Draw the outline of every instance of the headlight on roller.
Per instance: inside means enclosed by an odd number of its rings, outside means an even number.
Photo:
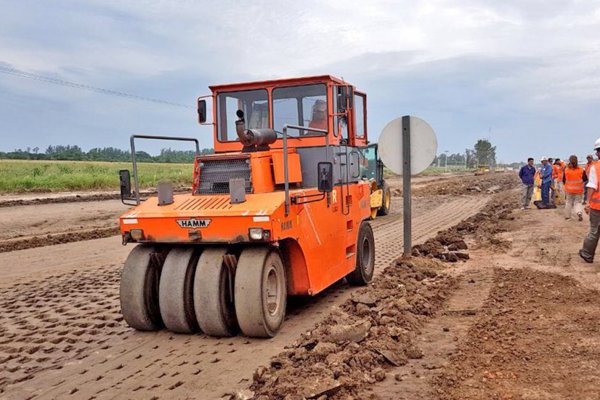
[[[250,240],[258,241],[262,240],[265,241],[269,241],[271,238],[271,234],[270,230],[268,230],[261,228],[250,228],[249,231],[249,236]]]
[[[249,238],[252,240],[262,240],[263,238],[263,228],[249,228]]]
[[[132,229],[130,232],[131,238],[136,241],[142,240],[144,238],[144,234],[142,229]]]

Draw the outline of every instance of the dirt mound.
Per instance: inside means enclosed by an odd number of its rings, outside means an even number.
[[[438,182],[434,182],[422,187],[416,188],[411,192],[415,196],[450,195],[455,196],[459,195],[490,194],[500,193],[514,188],[518,185],[519,181],[518,177],[514,174],[501,173],[503,174],[488,174],[480,176],[461,177],[449,180],[443,180]]]
[[[45,197],[26,199],[4,200],[0,202],[0,207],[22,206],[27,205],[54,204],[52,203],[67,203],[78,202],[97,201],[119,199],[120,195],[117,193],[107,193],[103,194],[81,195],[58,197]]]
[[[451,358],[451,362],[434,381],[440,399],[446,400],[493,399],[587,399],[598,398],[598,382],[600,378],[600,350],[598,322],[600,318],[600,292],[586,288],[572,278],[529,269],[517,270],[506,270],[496,269],[495,274],[495,283],[477,321],[469,331],[467,339],[459,346],[459,351]]]
[[[26,238],[12,239],[0,242],[0,253],[37,247],[47,246],[73,242],[86,240],[97,239],[118,235],[119,231],[119,227],[110,227],[106,228],[101,228],[84,231],[79,231],[75,233],[50,234],[43,236],[37,236]]]
[[[469,259],[468,248],[465,238],[469,235],[473,237],[478,247],[489,247],[493,249],[505,249],[510,247],[510,243],[496,237],[497,234],[506,230],[506,221],[513,220],[512,211],[518,207],[518,202],[512,192],[497,194],[482,211],[452,227],[444,231],[440,231],[435,237],[422,244],[413,246],[412,251],[413,256],[424,256],[436,258],[448,262],[455,262]]]
[[[455,280],[442,272],[444,268],[440,261],[426,258],[414,258],[409,260],[398,260],[390,266],[369,286],[356,292],[351,298],[338,307],[312,330],[302,336],[301,340],[273,359],[268,367],[262,367],[255,371],[252,389],[255,399],[338,399],[353,396],[360,392],[364,385],[385,379],[385,370],[391,366],[403,365],[409,360],[423,356],[413,341],[424,321],[438,309],[454,286]]]

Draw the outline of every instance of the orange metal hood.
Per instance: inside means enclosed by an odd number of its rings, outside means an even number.
[[[247,194],[245,202],[237,204],[230,204],[230,195],[199,195],[183,194],[174,196],[174,203],[162,206],[158,206],[158,199],[155,197],[149,199],[125,213],[119,218],[153,218],[188,217],[204,216],[208,217],[225,216],[250,216],[271,215],[284,204],[284,192],[270,192],[272,193],[251,194]]]

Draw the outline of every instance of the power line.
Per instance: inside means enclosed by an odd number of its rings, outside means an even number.
[[[101,88],[97,87],[68,81],[61,79],[44,76],[1,65],[0,66],[0,73],[2,73],[44,82],[94,92],[109,95],[162,104],[172,106],[186,108],[193,108],[192,106],[168,101],[136,95],[114,90]]]

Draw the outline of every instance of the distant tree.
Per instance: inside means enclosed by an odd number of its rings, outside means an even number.
[[[100,161],[117,161],[126,162],[131,160],[131,152],[112,147],[94,148],[85,153],[78,145],[49,145],[43,153],[39,152],[39,147],[20,149],[16,149],[10,152],[0,152],[0,159],[25,159],[48,160],[68,160],[79,161],[83,160]],[[174,150],[170,149],[162,149],[158,156],[154,156],[142,151],[136,152],[138,161],[153,162],[191,163],[194,159],[194,152]],[[215,150],[212,148],[204,148],[199,150],[201,155],[212,154]]]
[[[491,142],[486,139],[479,139],[474,146],[475,157],[479,165],[483,165],[494,166],[496,163],[496,147],[492,146]]]
[[[152,156],[146,152],[142,151],[137,151],[135,152],[136,156],[136,160],[142,162],[153,162],[154,160]]]
[[[466,162],[467,168],[475,168],[477,165],[477,160],[475,156],[475,151],[472,149],[467,149],[465,150],[466,158]]]

